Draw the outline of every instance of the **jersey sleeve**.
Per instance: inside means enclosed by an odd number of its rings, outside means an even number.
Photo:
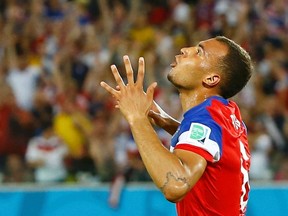
[[[210,162],[216,162],[220,160],[222,148],[221,143],[221,128],[215,124],[211,123],[205,124],[196,122],[192,122],[190,125],[189,130],[184,131],[179,135],[178,140],[176,144],[175,149],[181,149],[191,151],[196,153],[200,155]]]

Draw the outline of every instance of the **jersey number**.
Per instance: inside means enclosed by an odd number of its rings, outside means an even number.
[[[242,183],[242,192],[240,200],[240,212],[244,214],[246,210],[248,199],[248,195],[250,188],[249,181],[249,177],[248,173],[249,169],[249,157],[250,157],[248,152],[246,150],[244,145],[240,140],[241,163],[241,172],[243,176]]]

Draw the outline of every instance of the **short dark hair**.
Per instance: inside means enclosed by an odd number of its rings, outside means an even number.
[[[250,56],[246,50],[245,50],[239,45],[235,42],[223,36],[218,36],[214,38],[220,42],[226,44],[228,48],[228,52],[220,61],[219,67],[223,74],[224,75],[222,80],[220,83],[220,95],[225,98],[229,98],[232,97],[242,90],[249,80],[252,75],[253,69],[253,65]]]

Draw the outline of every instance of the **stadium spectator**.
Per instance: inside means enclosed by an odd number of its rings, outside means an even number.
[[[0,58],[1,100],[12,94],[16,104],[8,109],[5,101],[5,113],[2,102],[0,114],[0,132],[1,146],[9,146],[10,150],[1,152],[1,158],[9,157],[11,148],[15,150],[10,131],[15,133],[12,138],[23,137],[16,141],[21,144],[17,151],[24,152],[28,140],[41,132],[43,123],[48,118],[54,119],[62,113],[63,97],[74,94],[71,102],[73,109],[81,109],[81,116],[85,118],[89,127],[82,125],[87,131],[81,135],[84,141],[84,159],[89,153],[89,140],[99,140],[95,131],[98,127],[110,128],[109,122],[102,122],[98,119],[116,118],[110,109],[114,105],[99,88],[99,80],[113,80],[108,67],[113,62],[123,68],[121,57],[127,53],[134,62],[141,54],[147,61],[147,76],[144,84],[156,79],[159,84],[155,96],[158,103],[174,116],[180,119],[181,110],[179,101],[175,97],[175,89],[169,85],[165,78],[168,71],[167,66],[175,54],[179,52],[179,48],[220,34],[231,38],[247,49],[255,61],[256,73],[247,86],[235,99],[244,111],[248,129],[253,137],[254,129],[253,119],[262,119],[267,127],[266,131],[273,142],[273,150],[269,157],[273,177],[281,163],[279,158],[287,158],[288,146],[287,117],[287,59],[288,29],[287,14],[288,2],[283,0],[272,1],[222,0],[173,0],[169,1],[151,0],[147,1],[141,0],[68,0],[6,0],[0,2]],[[122,135],[116,131],[107,141],[114,142]],[[5,163],[4,158],[1,163],[2,171]],[[273,111],[264,108],[266,103]],[[115,157],[112,150],[109,159]],[[115,120],[116,128],[121,124]],[[9,93],[4,89],[9,86]],[[106,178],[112,180],[113,175]],[[78,131],[81,124],[76,126]],[[54,73],[56,68],[59,73]]]
[[[67,177],[67,172],[65,163],[65,159],[68,153],[68,149],[65,143],[54,133],[53,129],[53,125],[51,120],[43,124],[43,129],[41,134],[35,137],[33,137],[29,140],[27,149],[25,157],[27,164],[30,168],[34,170],[34,178],[37,183],[51,183],[64,182]]]
[[[25,162],[25,158],[17,154],[9,154],[7,157],[5,164],[5,166],[2,177],[1,182],[6,183],[23,183],[33,182],[34,180],[33,172]]]
[[[24,157],[28,141],[33,134],[34,128],[34,124],[32,116],[29,112],[25,110],[20,108],[17,104],[12,90],[9,85],[2,80],[0,87],[0,149],[0,168],[1,172],[2,172],[8,159],[10,155],[18,155],[20,159]]]

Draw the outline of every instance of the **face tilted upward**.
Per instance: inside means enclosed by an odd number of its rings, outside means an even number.
[[[228,47],[222,43],[219,42],[215,39],[210,39],[201,42],[197,45],[193,47],[183,48],[181,50],[181,54],[175,56],[175,62],[171,64],[172,68],[168,75],[168,80],[173,84],[179,89],[183,89],[190,90],[196,89],[202,86],[203,81],[206,77],[218,73],[219,77],[221,74],[217,65],[220,59],[226,55],[228,51]]]

